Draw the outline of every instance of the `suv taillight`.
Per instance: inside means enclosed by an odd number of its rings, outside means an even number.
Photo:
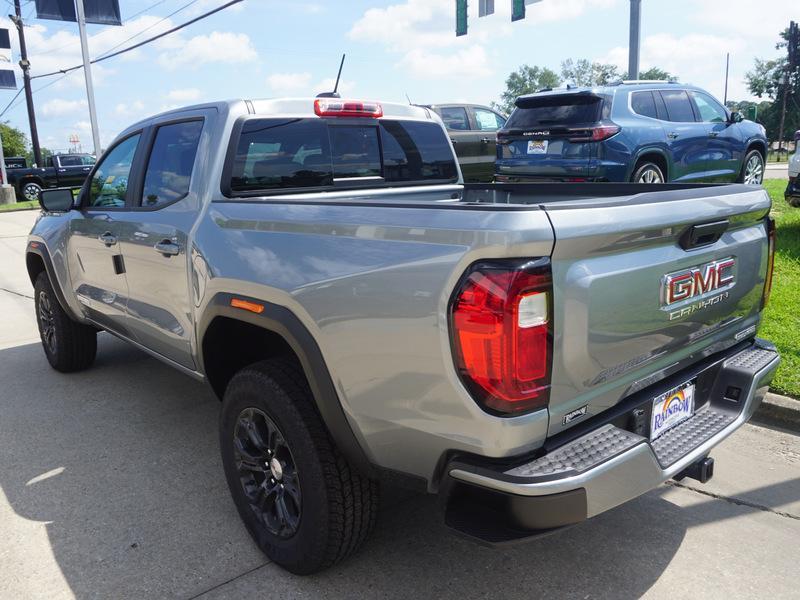
[[[765,308],[768,302],[772,287],[774,266],[774,259],[776,244],[776,226],[774,218],[768,216],[767,219],[768,255],[767,270],[765,278],[765,282],[761,304],[761,311]]]
[[[603,141],[615,135],[621,131],[621,127],[612,123],[604,123],[585,129],[573,130],[569,139],[570,142],[596,142]]]
[[[451,303],[451,326],[457,366],[462,379],[473,396],[487,410],[505,415],[522,413],[545,407],[549,401],[552,352],[551,316],[552,312],[552,281],[549,258],[523,262],[494,261],[476,263],[467,272]]]

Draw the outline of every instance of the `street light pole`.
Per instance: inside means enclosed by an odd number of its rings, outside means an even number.
[[[35,115],[30,79],[30,64],[28,60],[27,53],[22,16],[20,0],[14,0],[15,15],[12,19],[18,31],[20,47],[20,66],[23,72],[23,84],[24,88],[31,135],[31,141],[34,159],[35,163],[39,166],[43,166]]]
[[[640,61],[640,35],[641,13],[641,0],[630,0],[630,26],[629,49],[629,55],[628,78],[634,80],[639,79]]]
[[[90,60],[89,56],[83,0],[76,0],[76,14],[78,22],[84,68],[83,68],[86,82],[87,96],[95,156],[99,157],[101,150],[99,132],[96,111]]]

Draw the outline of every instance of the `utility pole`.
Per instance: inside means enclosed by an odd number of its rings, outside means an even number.
[[[76,14],[78,22],[81,44],[84,72],[87,92],[87,96],[93,140],[95,156],[99,157],[101,150],[99,133],[95,103],[91,70],[91,65],[89,56],[83,0],[76,0]],[[19,5],[19,0],[14,1]]]
[[[20,66],[23,72],[23,81],[31,135],[31,142],[34,156],[34,160],[38,166],[42,166],[42,160],[31,87],[30,76],[30,64],[27,57],[27,53],[22,16],[20,0],[14,0],[15,15],[10,17],[17,28],[20,46]]]
[[[727,107],[728,88],[729,74],[730,53],[726,53],[726,64],[725,81],[724,96],[724,100],[723,104]]]
[[[630,26],[629,49],[629,56],[628,79],[635,80],[639,79],[640,61],[640,39],[641,17],[641,0],[630,0]]]

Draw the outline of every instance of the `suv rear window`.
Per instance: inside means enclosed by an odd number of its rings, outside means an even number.
[[[602,98],[594,95],[576,94],[534,97],[518,100],[518,105],[510,117],[505,127],[509,129],[526,129],[544,126],[566,126],[593,123],[600,119],[603,102]]]
[[[251,118],[243,122],[225,177],[232,192],[253,192],[285,188],[326,189],[370,182],[381,184],[440,181],[449,182],[457,179],[457,167],[446,136],[440,125],[432,122],[377,120],[361,124],[313,118],[305,119],[275,119]]]

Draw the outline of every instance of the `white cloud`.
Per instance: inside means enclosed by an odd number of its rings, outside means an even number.
[[[477,77],[490,74],[491,72],[487,55],[482,45],[473,45],[447,53],[432,53],[419,49],[413,49],[406,53],[399,63],[402,67],[407,69],[421,77],[436,78],[470,76]]]
[[[44,103],[42,107],[42,115],[46,118],[54,118],[83,113],[88,111],[88,104],[86,100],[67,100],[60,98],[54,98]]]
[[[144,116],[145,110],[145,104],[140,100],[136,100],[129,103],[120,103],[115,106],[114,111],[114,115],[127,119],[132,119]]]
[[[305,92],[307,93],[311,80],[311,74],[307,72],[299,73],[276,73],[267,77],[267,83],[275,96],[285,96]]]
[[[201,98],[202,94],[200,90],[195,88],[189,88],[185,89],[176,89],[172,90],[167,94],[166,98],[171,101],[188,103],[195,102]]]
[[[724,88],[725,58],[727,51],[733,54],[744,51],[746,44],[743,39],[704,34],[689,34],[678,36],[666,32],[644,37],[641,48],[641,71],[656,66],[665,70],[678,77],[682,83],[694,84],[707,89],[722,100]],[[743,81],[744,73],[751,64],[739,64],[731,68],[729,98],[750,98]],[[628,48],[622,46],[613,48],[605,55],[597,58],[597,60],[617,65],[623,72],[627,70],[628,60]]]
[[[178,36],[165,38],[161,46],[165,50],[158,58],[158,63],[170,70],[181,68],[195,68],[208,63],[240,63],[253,61],[259,58],[249,36],[243,33],[222,32],[214,31],[207,35],[199,35],[186,40]]]
[[[459,78],[465,75],[484,76],[491,74],[488,62],[486,47],[495,37],[509,34],[511,3],[503,0],[496,1],[496,14],[483,20],[477,17],[478,2],[470,2],[470,36],[456,37],[454,32],[455,4],[452,0],[407,0],[403,3],[368,10],[354,24],[348,33],[349,38],[355,41],[383,44],[388,51],[401,55],[398,66],[407,69],[410,74],[424,78]],[[549,0],[527,7],[528,18],[517,25],[533,28],[544,22],[576,18],[592,8],[607,8],[616,4],[620,0]]]

